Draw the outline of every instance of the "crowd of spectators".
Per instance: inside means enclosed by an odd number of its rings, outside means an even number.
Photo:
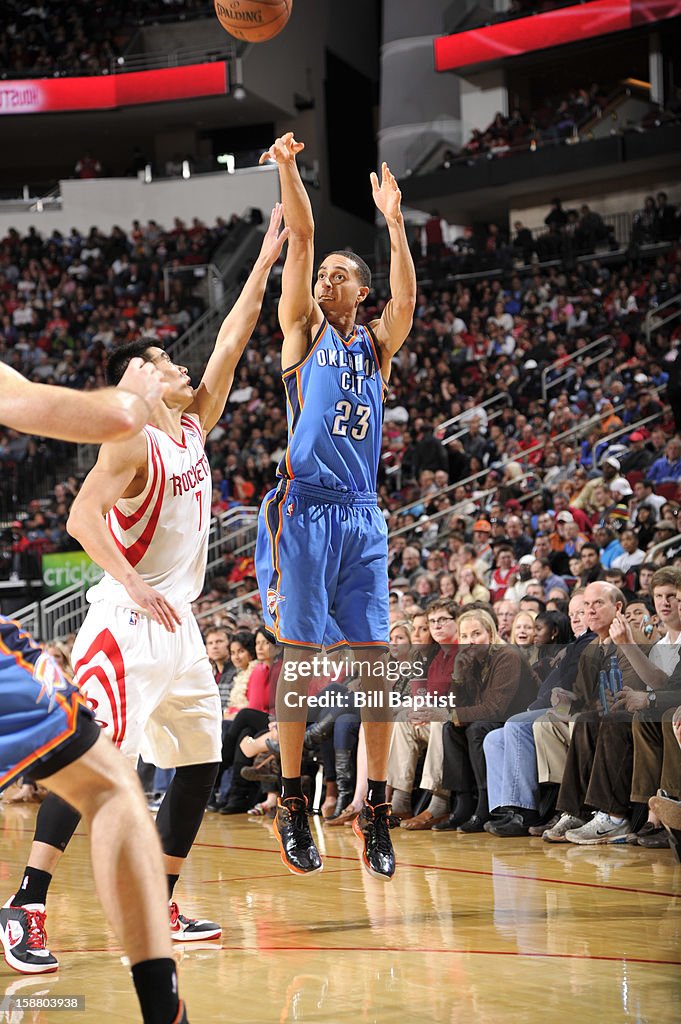
[[[596,82],[587,87],[579,87],[571,90],[567,95],[545,96],[540,107],[526,114],[516,107],[508,117],[499,112],[485,129],[474,129],[470,138],[461,151],[461,156],[472,159],[482,156],[489,158],[503,157],[516,149],[558,143],[570,138],[584,125],[593,118],[600,116],[606,105],[610,89],[603,88]]]
[[[673,361],[681,332],[678,321],[652,334],[649,344],[643,329],[644,317],[669,297],[679,294],[678,250],[672,249],[646,264],[596,259],[567,271],[559,267],[510,275],[506,280],[481,280],[421,291],[411,338],[394,362],[386,410],[380,476],[381,497],[392,529],[411,526],[417,542],[434,529],[419,522],[424,515],[446,512],[454,503],[470,517],[461,525],[468,527],[479,512],[513,499],[534,517],[541,509],[553,510],[553,494],[568,491],[574,497],[597,477],[604,456],[621,457],[626,472],[644,472],[662,455],[669,438],[681,428],[670,412],[665,390],[679,372]],[[214,471],[214,512],[225,510],[232,504],[257,502],[269,485],[286,442],[286,421],[278,385],[280,334],[274,315],[265,316],[239,370],[225,416],[208,441]],[[589,485],[591,526],[581,528],[589,539],[597,519],[613,502]],[[650,416],[642,431],[603,443],[608,434]],[[508,405],[490,419],[482,403],[496,395],[508,395]],[[575,359],[574,355],[601,336],[607,336],[604,346]],[[240,584],[253,566],[227,565]],[[476,472],[481,477],[456,489],[453,485]],[[381,302],[363,312],[367,319],[380,313]],[[546,374],[547,396],[542,395],[542,371],[557,362]],[[444,514],[439,521],[441,535],[447,530]],[[573,428],[574,435],[553,440]],[[402,515],[395,510],[411,503]],[[465,425],[463,437],[453,436]]]
[[[546,842],[583,845],[632,844],[657,851],[672,846],[681,860],[681,662],[681,557],[671,566],[646,561],[631,528],[621,532],[623,554],[610,561],[575,528],[577,510],[559,512],[554,525],[540,521],[536,538],[518,515],[507,523],[513,538],[492,545],[499,557],[487,561],[494,519],[480,519],[473,524],[473,545],[460,544],[454,566],[431,550],[424,568],[417,549],[403,549],[401,567],[405,575],[391,591],[390,663],[399,668],[390,681],[397,702],[388,770],[393,826],[412,831],[487,833],[498,839],[540,835]],[[235,617],[225,616],[222,625],[207,628],[204,636],[223,704],[223,764],[209,812],[274,816],[281,781],[277,726],[273,709],[283,656],[260,626],[249,632]],[[325,793],[317,808],[327,827],[350,825],[360,811],[367,787],[366,755],[352,667],[337,661],[331,678],[314,677],[311,691],[334,699],[309,713],[303,749],[303,785],[312,803],[312,779],[321,766]],[[419,585],[430,574],[436,586],[428,591]]]
[[[662,191],[655,196],[650,195],[646,197],[643,208],[634,215],[632,231],[632,241],[641,244],[647,244],[673,241],[681,237],[681,213],[676,205],[670,203],[666,192]]]
[[[573,88],[566,94],[544,94],[541,106],[528,112],[515,107],[508,116],[498,112],[486,128],[475,128],[465,145],[457,152],[449,146],[443,153],[441,165],[445,170],[458,163],[472,165],[481,159],[489,160],[507,157],[519,152],[534,151],[543,147],[573,142],[579,139],[590,139],[592,130],[616,100],[626,95],[615,83],[605,86],[593,82],[589,87],[581,86]],[[620,121],[619,130],[646,132],[665,124],[678,123],[681,112],[681,92],[677,89],[664,106],[651,102],[642,114]]]
[[[597,520],[612,503],[608,493],[591,486],[606,455],[621,459],[624,473],[646,473],[663,453],[669,438],[681,428],[669,409],[666,389],[678,376],[678,364],[673,362],[681,331],[678,320],[646,337],[643,319],[661,303],[679,293],[679,249],[673,246],[645,261],[595,259],[570,267],[534,267],[499,278],[429,286],[420,291],[412,335],[394,362],[386,408],[380,474],[381,496],[391,529],[414,528],[409,542],[431,536],[434,527],[421,525],[422,516],[456,507],[467,517],[456,528],[469,529],[475,517],[512,499],[533,516],[553,509],[555,493],[574,498],[583,489],[590,523],[579,528],[589,541]],[[187,231],[163,233],[156,249],[147,247],[142,275],[134,257],[147,229],[136,226],[130,236],[116,230],[103,244],[78,237],[77,254],[66,267],[53,268],[56,289],[50,288],[49,269],[58,260],[54,244],[31,236],[4,240],[0,281],[5,308],[0,335],[0,357],[37,379],[95,388],[102,380],[107,348],[140,331],[166,344],[195,310],[173,300],[166,309],[157,291],[160,249],[172,251],[173,237],[192,249]],[[213,473],[213,515],[237,505],[256,505],[271,484],[286,443],[286,418],[279,382],[281,334],[272,302],[267,306],[237,373],[225,414],[207,441]],[[7,516],[6,575],[19,569],[9,556],[28,541],[42,550],[44,524],[34,517],[54,517],[48,542],[69,546],[63,527],[69,488],[50,504],[38,501],[46,471],[55,468],[55,451],[38,439],[26,439],[5,430],[0,439],[5,468],[2,481],[16,480],[4,507],[25,509]],[[252,557],[227,555],[219,577],[210,581],[220,602],[254,589]],[[103,280],[87,289],[68,269],[87,272],[92,265],[105,269]],[[607,441],[608,434],[648,416],[642,430]],[[507,407],[488,411],[481,404],[494,396],[507,396]],[[361,314],[368,319],[380,314],[382,300],[376,299]],[[447,515],[435,521],[446,550]],[[603,346],[574,359],[591,341],[603,337]],[[420,260],[421,275],[432,269],[433,254]],[[453,485],[478,472],[479,478],[455,489]],[[122,246],[121,256],[102,248]],[[61,239],[62,253],[69,250],[69,239]]]
[[[474,274],[486,271],[506,271],[558,259],[567,265],[588,254],[615,252],[623,243],[616,237],[614,227],[606,222],[602,215],[585,203],[578,208],[564,208],[560,198],[554,198],[542,229],[530,230],[521,220],[514,221],[512,235],[496,223],[468,225],[457,235],[442,219],[435,209],[414,239],[412,250],[417,261],[425,260],[422,268],[424,277],[437,280],[461,274]],[[656,222],[653,234],[644,234],[637,226],[637,215],[633,218],[630,240],[624,245],[636,246],[681,237],[681,223],[673,205],[669,204],[664,239]]]
[[[457,717],[418,725],[408,719],[398,724],[389,780],[404,828],[525,835],[534,827],[556,842],[590,841],[596,829],[616,840],[663,847],[669,840],[656,814],[639,809],[662,782],[633,776],[631,744],[609,734],[598,764],[593,737],[603,727],[603,698],[637,739],[637,712],[651,709],[658,697],[674,712],[680,625],[676,595],[681,589],[681,362],[678,358],[681,324],[644,323],[662,302],[679,295],[679,246],[671,242],[659,253],[510,271],[506,276],[422,287],[410,339],[394,360],[385,420],[378,489],[390,532],[391,641],[395,649],[426,665],[429,693],[458,689]],[[257,630],[258,598],[233,610],[222,607],[229,599],[250,594],[255,584],[252,557],[228,555],[195,606],[207,635],[223,632],[239,689],[228,688],[227,659],[214,659],[225,710],[222,787],[212,804],[227,813],[271,814],[277,786],[276,735],[268,711],[278,654]],[[207,441],[213,473],[213,513],[259,503],[285,448],[286,422],[279,381],[281,334],[271,300],[240,365],[224,416]],[[353,819],[365,785],[359,713],[350,692],[338,715],[309,722],[309,774],[322,764],[328,788],[323,810],[331,826]],[[39,344],[54,312],[42,241],[10,237],[4,268],[18,250],[27,264],[4,289],[17,301],[4,317],[3,357],[35,374],[45,359]],[[64,298],[79,327],[76,366],[86,366],[96,344],[95,370],[116,338],[116,324],[125,319],[124,341],[135,330],[158,326],[151,311],[119,308],[131,300],[124,285],[116,292],[116,253],[92,257],[111,270],[105,281],[109,334],[95,342],[78,318],[79,283]],[[13,544],[56,542],[78,480],[57,487],[54,509],[29,501],[28,515],[12,524]],[[592,662],[594,644],[615,658],[625,689],[622,697],[604,697]],[[37,294],[48,300],[22,346],[13,313],[30,306]],[[67,364],[38,376],[88,386]],[[616,788],[602,789],[613,757],[628,766]],[[506,752],[522,741],[526,756],[510,760],[526,773],[507,778]],[[400,741],[427,755],[420,780],[413,751],[407,763]],[[380,314],[384,299],[373,298],[361,314],[366,321]],[[648,723],[666,744],[672,719]],[[656,639],[671,648],[669,660],[649,651]],[[123,249],[143,242],[144,228],[138,239],[116,234]],[[537,735],[534,721],[549,715],[551,728]],[[74,265],[88,267],[81,238]],[[632,645],[640,650],[646,666],[630,660]],[[405,694],[423,675],[399,683]],[[480,646],[477,656],[456,645]],[[249,676],[260,661],[257,687]],[[651,743],[649,727],[636,742]],[[48,345],[46,358],[64,357]],[[603,347],[585,351],[599,337]]]
[[[4,0],[0,17],[0,77],[7,79],[20,76],[52,77],[106,73],[112,71],[137,27],[162,19],[183,20],[189,18],[213,15],[213,5],[203,0],[122,0],[114,5],[94,3],[83,0],[39,0],[31,5],[16,0]]]
[[[0,359],[33,380],[82,389],[94,389],[104,384],[106,355],[116,345],[141,335],[160,345],[170,345],[206,307],[191,273],[171,272],[209,262],[214,251],[240,228],[241,220],[235,216],[228,220],[219,218],[211,228],[195,218],[190,225],[176,218],[171,229],[152,221],[134,223],[128,232],[116,226],[107,234],[94,227],[84,234],[74,229],[66,235],[58,231],[44,237],[32,227],[25,236],[12,229],[0,242]],[[34,499],[43,499],[56,480],[63,458],[74,450],[59,443],[31,438],[0,428],[0,518],[12,517]],[[57,498],[49,508],[63,528],[63,501]],[[57,545],[68,543],[62,529]],[[164,271],[168,271],[168,295],[165,288]],[[5,569],[9,568],[5,544]],[[15,537],[11,544],[15,548],[20,539]]]

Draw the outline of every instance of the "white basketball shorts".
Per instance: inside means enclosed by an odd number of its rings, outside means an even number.
[[[120,750],[135,763],[139,755],[147,762],[162,768],[221,761],[221,707],[219,695],[199,628],[192,613],[186,612],[180,625],[171,633],[142,612],[99,602],[92,604],[71,651],[76,680],[97,722]]]

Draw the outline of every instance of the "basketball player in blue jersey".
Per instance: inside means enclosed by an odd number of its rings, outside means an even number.
[[[389,625],[386,523],[377,503],[376,482],[381,443],[383,404],[392,361],[410,331],[416,299],[416,279],[401,212],[401,194],[395,179],[384,163],[380,182],[374,172],[370,178],[375,204],[386,220],[391,244],[390,298],[381,317],[365,327],[356,323],[358,307],[370,293],[371,274],[363,260],[350,252],[332,252],[320,264],[313,290],[314,226],[311,206],[297,167],[296,156],[304,147],[287,132],[260,159],[277,162],[288,240],[278,317],[283,331],[282,365],[288,416],[289,445],[278,469],[279,482],[262,503],[255,561],[266,623],[287,652],[276,693],[282,768],[282,789],[274,825],[284,863],[293,873],[306,874],[323,869],[309,827],[299,771],[306,718],[305,700],[311,657],[324,648],[349,646],[362,666],[360,684],[365,693],[384,692],[382,666]],[[369,777],[367,800],[353,828],[363,843],[362,864],[375,877],[390,879],[395,869],[385,789],[392,724],[386,711],[363,710]]]
[[[0,791],[21,774],[37,780],[81,812],[91,839],[93,869],[102,906],[132,965],[133,978],[146,1024],[187,1024],[186,1010],[178,997],[176,972],[167,925],[167,907],[161,846],[149,816],[138,779],[126,761],[99,729],[76,688],[65,680],[57,666],[17,624],[0,615]],[[132,360],[118,387],[86,393],[30,382],[0,362],[0,423],[18,430],[76,442],[124,441],[138,434],[160,401],[166,386],[153,364]],[[57,968],[49,965],[44,947],[44,907],[28,898],[20,908],[0,908],[0,938],[8,965],[24,973],[43,973]]]

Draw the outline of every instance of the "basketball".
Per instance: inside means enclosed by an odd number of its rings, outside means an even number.
[[[286,25],[291,14],[293,0],[214,0],[215,12],[223,28],[234,37],[252,43],[264,42],[278,35]]]

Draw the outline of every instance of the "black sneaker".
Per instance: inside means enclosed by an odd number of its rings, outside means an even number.
[[[311,834],[307,814],[307,800],[299,797],[290,797],[283,800],[278,798],[276,815],[273,824],[274,832],[279,841],[282,861],[291,872],[297,874],[309,874],[323,870],[323,864]]]
[[[6,905],[0,910],[0,941],[4,948],[4,955],[8,966],[21,973],[28,974],[38,974],[55,972],[59,966],[57,959],[53,956],[47,947],[47,938],[45,928],[45,906],[40,903],[22,907]]]
[[[363,842],[362,862],[365,868],[373,877],[390,881],[395,871],[395,857],[390,835],[392,811],[391,804],[385,803],[374,807],[366,803],[353,823],[353,831]]]

